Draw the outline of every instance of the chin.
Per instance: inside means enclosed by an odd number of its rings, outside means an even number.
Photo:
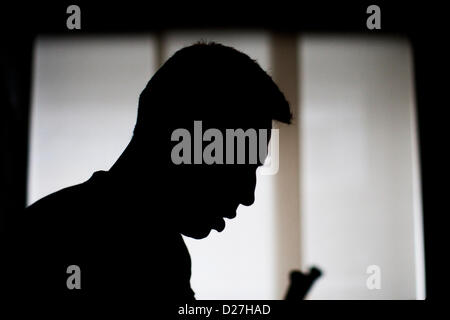
[[[196,239],[202,239],[207,237],[210,233],[211,229],[207,230],[190,230],[182,231],[181,234],[183,234],[185,236]]]

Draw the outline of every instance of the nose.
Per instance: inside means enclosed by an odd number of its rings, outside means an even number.
[[[250,171],[245,178],[245,183],[242,183],[241,188],[241,195],[239,203],[245,206],[249,206],[253,204],[255,200],[256,177],[256,170],[252,171]]]
[[[245,206],[251,206],[254,202],[255,201],[254,192],[252,192],[251,195],[248,196],[242,199],[241,198],[240,204],[244,205]]]

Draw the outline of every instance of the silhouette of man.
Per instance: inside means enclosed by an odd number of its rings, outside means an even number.
[[[136,299],[150,297],[175,301],[188,301],[195,298],[190,285],[191,265],[190,257],[181,235],[200,239],[206,237],[213,228],[221,233],[225,226],[224,218],[235,218],[238,205],[251,205],[254,201],[257,168],[263,162],[252,163],[246,158],[245,164],[195,163],[194,154],[182,154],[193,159],[191,163],[175,164],[172,158],[173,147],[177,144],[172,135],[177,128],[184,128],[190,132],[192,139],[197,139],[193,121],[202,121],[202,129],[214,128],[225,134],[226,129],[271,129],[273,120],[290,123],[291,114],[288,102],[270,76],[253,60],[235,49],[215,43],[200,43],[178,50],[157,72],[140,95],[137,120],[132,139],[122,155],[108,171],[95,172],[88,181],[56,192],[36,202],[17,216],[16,228],[12,228],[6,240],[9,251],[6,280],[9,292],[21,297],[72,297]],[[72,264],[79,267],[79,287],[69,289],[68,282],[75,281],[69,268]],[[238,152],[235,144],[233,158]]]

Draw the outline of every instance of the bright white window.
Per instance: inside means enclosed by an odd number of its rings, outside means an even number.
[[[325,274],[308,297],[312,299],[424,299],[424,272],[417,137],[411,48],[406,40],[397,38],[392,39],[324,36],[304,36],[299,43],[301,108],[301,208],[303,261],[304,265],[316,264],[324,269]],[[370,265],[380,266],[381,289],[368,289],[366,283],[369,276],[366,272]]]

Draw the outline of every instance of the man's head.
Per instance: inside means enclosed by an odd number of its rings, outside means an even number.
[[[256,181],[256,168],[263,163],[263,159],[251,163],[248,153],[252,148],[248,139],[245,145],[247,153],[244,164],[234,161],[225,163],[231,149],[226,148],[227,129],[241,129],[245,132],[265,130],[270,133],[273,120],[290,124],[291,116],[289,105],[284,96],[268,74],[253,60],[246,55],[232,48],[215,43],[200,43],[179,50],[162,66],[149,82],[141,94],[139,101],[138,117],[133,138],[135,147],[145,157],[162,157],[160,164],[166,176],[167,183],[165,190],[173,200],[167,214],[178,232],[196,238],[207,237],[211,229],[222,230],[224,226],[223,217],[234,218],[238,204],[249,205],[253,204]],[[208,144],[215,142],[219,145],[218,138],[222,139],[223,152],[216,148],[210,153],[216,160],[213,164],[205,163],[203,151]],[[185,162],[174,161],[174,149],[177,145],[178,156]],[[231,157],[237,161],[239,151],[236,144]],[[189,139],[184,139],[174,132],[190,133]],[[180,143],[187,147],[188,141],[193,149],[180,148]],[[213,129],[214,135],[203,134],[209,129]],[[259,151],[261,138],[259,134],[256,141]],[[222,132],[222,138],[216,136]]]

